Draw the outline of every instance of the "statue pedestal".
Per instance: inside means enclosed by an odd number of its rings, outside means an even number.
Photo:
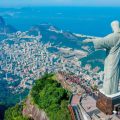
[[[98,94],[98,98],[96,103],[96,107],[102,111],[104,113],[108,115],[114,114],[113,113],[114,109],[117,105],[120,106],[120,92],[116,94],[110,95],[105,95],[102,91],[101,89]]]

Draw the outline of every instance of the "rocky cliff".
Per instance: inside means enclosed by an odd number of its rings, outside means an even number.
[[[49,120],[46,114],[43,110],[41,110],[36,106],[32,104],[31,103],[30,99],[28,98],[25,102],[25,107],[24,107],[22,112],[23,116],[26,116],[33,120]]]

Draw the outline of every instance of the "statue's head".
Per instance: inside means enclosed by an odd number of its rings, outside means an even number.
[[[111,24],[111,25],[113,32],[120,32],[119,23],[119,21],[115,20],[117,21],[113,21]]]

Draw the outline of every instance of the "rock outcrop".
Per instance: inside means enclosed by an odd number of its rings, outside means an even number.
[[[22,112],[23,116],[25,116],[33,120],[49,120],[45,112],[41,110],[36,106],[32,104],[31,103],[29,98],[28,98],[25,103],[25,106]]]

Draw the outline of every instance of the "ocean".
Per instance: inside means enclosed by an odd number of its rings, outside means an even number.
[[[28,7],[24,8],[0,8],[0,16],[3,16],[7,23],[8,24],[10,24],[14,26],[19,30],[23,31],[28,30],[31,26],[36,25],[43,23],[48,23],[54,25],[59,28],[66,31],[70,31],[75,33],[79,33],[88,35],[97,36],[104,36],[111,32],[111,28],[110,25],[111,21],[115,20],[119,20],[120,22],[120,7]]]

